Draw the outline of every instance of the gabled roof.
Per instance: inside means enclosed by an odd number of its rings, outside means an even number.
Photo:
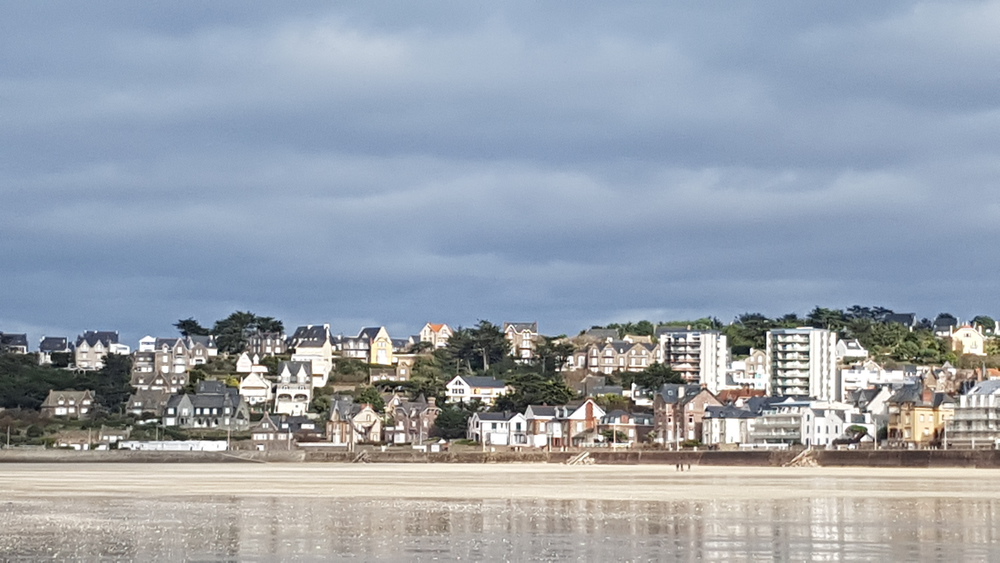
[[[119,337],[117,331],[86,331],[84,334],[79,336],[76,343],[78,347],[85,341],[89,347],[93,347],[100,341],[103,345],[108,346],[111,344],[117,344]]]
[[[481,421],[508,421],[518,416],[524,416],[516,412],[504,411],[506,412],[488,412],[476,413],[475,416]]]
[[[946,393],[936,392],[931,395],[930,401],[925,401],[923,394],[921,384],[902,385],[886,402],[896,404],[902,404],[911,403],[917,406],[937,408],[942,405],[955,403],[954,399]]]
[[[491,377],[483,376],[468,376],[462,375],[458,377],[471,387],[484,388],[503,388],[507,386],[506,382]]]
[[[154,346],[157,351],[161,350],[165,347],[171,349],[175,348],[178,344],[186,348],[185,344],[182,338],[178,337],[169,337],[167,338],[155,338]]]
[[[215,341],[214,336],[210,335],[191,335],[187,337],[187,344],[189,348],[193,348],[196,345],[202,345],[210,349],[217,347]]]
[[[537,405],[529,405],[526,410],[525,414],[526,418],[530,411],[533,417],[543,417],[547,418],[556,416],[557,412],[555,406]]]
[[[90,390],[77,391],[73,390],[50,390],[48,395],[40,407],[52,407],[58,405],[59,399],[67,402],[72,401],[80,403],[85,399],[94,400],[94,392]]]
[[[866,407],[869,404],[876,398],[881,391],[881,388],[869,388],[865,389],[858,389],[851,392],[849,396],[849,402],[855,406],[862,408]]]
[[[261,431],[276,432],[280,431],[280,427],[271,417],[266,411],[261,419],[250,427],[250,432],[259,432]]]
[[[312,372],[312,361],[282,361],[278,367],[278,373],[283,374],[286,369],[291,377],[297,377],[304,372],[308,379],[311,380]]]
[[[137,390],[129,397],[126,408],[130,409],[138,407],[145,410],[158,410],[167,404],[170,394],[167,389],[144,389]]]
[[[331,403],[331,408],[329,418],[330,421],[339,422],[344,422],[350,420],[365,408],[371,408],[370,405],[355,403],[353,397],[347,396],[340,396]]]
[[[526,322],[505,322],[503,329],[506,333],[508,328],[512,328],[517,332],[527,332],[538,333],[538,322],[532,322],[530,323]]]
[[[358,338],[362,338],[366,339],[370,341],[375,339],[383,328],[384,327],[363,327],[359,333]]]

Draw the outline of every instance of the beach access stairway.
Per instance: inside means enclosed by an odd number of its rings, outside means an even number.
[[[564,463],[567,465],[594,464],[594,460],[590,456],[590,451],[584,451],[572,457]]]

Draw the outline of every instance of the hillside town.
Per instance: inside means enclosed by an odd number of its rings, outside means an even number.
[[[144,336],[136,343],[122,342],[115,330],[87,330],[75,337],[0,332],[0,439],[5,447],[172,450],[237,449],[255,450],[397,448],[436,451],[459,446],[501,449],[636,448],[682,449],[895,448],[997,448],[1000,444],[1000,338],[996,321],[983,315],[966,322],[946,313],[932,319],[857,306],[845,311],[818,307],[806,317],[744,314],[727,326],[712,318],[657,324],[646,321],[589,328],[572,337],[542,335],[538,322],[480,322],[470,329],[429,322],[414,335],[392,336],[385,326],[363,327],[355,334],[335,334],[329,324],[300,325],[288,334],[276,319],[238,312],[206,329],[192,318],[176,322],[177,335]]]

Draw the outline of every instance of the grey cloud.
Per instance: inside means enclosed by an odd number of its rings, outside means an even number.
[[[404,335],[432,320],[468,325],[480,318],[539,320],[546,331],[571,333],[608,320],[715,315],[726,320],[747,309],[773,313],[876,302],[930,316],[943,309],[966,315],[988,312],[996,252],[982,240],[996,232],[996,72],[989,72],[1000,43],[988,28],[998,3],[787,4],[754,2],[714,6],[512,4],[485,8],[456,3],[385,10],[358,4],[247,7],[242,4],[155,4],[140,10],[125,4],[99,8],[76,3],[0,8],[0,143],[0,252],[6,261],[0,273],[0,330],[118,328],[133,334],[169,331],[176,318],[195,316],[207,323],[237,308],[278,316],[290,323],[330,322],[343,333],[376,322]]]

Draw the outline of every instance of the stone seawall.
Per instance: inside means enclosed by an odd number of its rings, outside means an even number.
[[[883,467],[903,467],[922,468],[945,467],[1000,468],[1000,450],[888,450],[866,451],[849,451],[817,450],[813,455],[818,464],[825,467],[852,466]]]
[[[235,463],[300,462],[305,460],[305,451],[240,451],[218,452],[174,452],[118,450],[100,451],[44,450],[12,450],[0,450],[0,463]]]
[[[166,452],[117,450],[101,451],[34,450],[0,450],[0,463],[262,463],[307,462],[346,463],[356,462],[377,463],[453,463],[464,464],[501,463],[564,463],[580,452],[556,452],[534,451],[508,452],[484,452],[476,451],[425,453],[414,451],[389,451],[367,450],[356,452],[321,450],[201,452]],[[741,451],[670,452],[664,451],[612,451],[592,450],[589,457],[597,465],[672,465],[680,463],[695,465],[734,466],[781,466],[795,456],[791,452]]]
[[[332,463],[442,463],[465,464],[500,463],[564,463],[580,452],[546,452],[542,451],[496,452],[471,451],[428,453],[407,450],[393,451],[367,450],[356,452],[321,450],[198,452],[164,452],[113,450],[108,451],[22,450],[0,450],[0,463],[284,463],[307,462]],[[846,451],[814,450],[810,455],[817,465],[827,467],[845,467],[850,466],[908,468],[959,467],[1000,468],[1000,450],[902,450]],[[793,459],[795,451],[693,451],[675,452],[651,450],[609,451],[591,449],[589,458],[599,465],[672,465],[680,463],[693,465],[781,467]]]

